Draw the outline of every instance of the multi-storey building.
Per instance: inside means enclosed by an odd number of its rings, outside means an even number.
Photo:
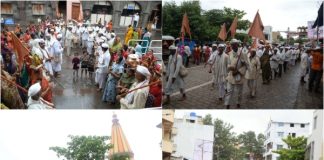
[[[307,148],[305,158],[305,160],[323,160],[323,149],[324,151],[323,144],[323,111],[321,110],[316,110],[315,112],[314,110],[313,119],[312,131],[311,135],[308,137],[307,144]]]
[[[265,133],[266,139],[264,144],[265,146],[265,151],[264,156],[265,160],[279,160],[279,155],[271,151],[279,150],[283,148],[288,148],[287,144],[284,143],[282,139],[288,137],[286,136],[291,135],[293,137],[298,137],[303,136],[307,138],[309,135],[309,131],[310,123],[308,122],[287,121],[282,121],[270,120],[267,129]]]
[[[162,111],[162,148],[163,160],[169,160],[171,159],[171,155],[174,150],[174,147],[171,138],[172,138],[172,134],[177,131],[173,128],[174,120],[174,110],[166,110],[166,109]]]
[[[197,116],[195,112],[191,112],[184,115],[184,117],[180,119],[175,119],[173,127],[172,138],[174,149],[172,153],[172,159],[177,160],[212,160],[213,155],[214,127],[207,125],[203,125],[202,118],[201,116]]]

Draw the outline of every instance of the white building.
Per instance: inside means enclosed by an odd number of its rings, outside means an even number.
[[[266,40],[270,43],[272,43],[273,39],[272,34],[272,26],[264,26],[264,28],[263,32]],[[246,30],[238,29],[237,28],[236,33],[241,33],[248,34],[249,30],[249,29]]]
[[[296,122],[280,121],[270,120],[268,127],[265,133],[266,139],[264,143],[265,147],[265,152],[262,156],[267,160],[279,160],[279,155],[275,153],[271,152],[277,150],[278,150],[282,148],[288,148],[287,144],[281,140],[284,138],[288,136],[288,135],[292,135],[294,137],[298,137],[303,136],[307,138],[309,135],[309,131],[310,123],[308,122]]]
[[[321,110],[315,110],[313,116],[313,121],[312,132],[307,141],[307,148],[305,160],[323,160],[323,119],[323,111]]]
[[[193,112],[187,114],[181,119],[175,119],[173,127],[173,133],[172,140],[174,145],[174,149],[170,159],[177,160],[212,160],[213,152],[214,131],[214,127],[209,125],[203,125],[201,116],[198,116]]]

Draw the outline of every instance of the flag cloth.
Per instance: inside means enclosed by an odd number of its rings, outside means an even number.
[[[237,16],[236,16],[233,21],[231,25],[229,31],[230,29],[231,35],[231,37],[234,38],[235,36],[237,26],[237,22],[238,22]]]
[[[225,22],[221,27],[221,29],[219,33],[218,38],[219,38],[224,41],[226,40],[227,36],[226,27],[225,26]]]
[[[17,62],[19,66],[19,70],[21,69],[24,62],[24,57],[27,55],[29,55],[29,49],[25,48],[27,47],[23,45],[16,35],[12,32],[10,32],[12,37],[13,47],[13,51],[14,49],[17,58]]]
[[[252,36],[250,37],[255,37],[265,41],[265,37],[263,33],[263,31],[264,27],[260,16],[258,10],[252,24],[251,25],[250,29],[248,33],[248,35]]]
[[[183,16],[181,30],[182,42],[184,39],[184,37],[185,33],[189,34],[191,40],[191,33],[189,23],[188,17],[186,12]]]
[[[318,9],[318,14],[317,18],[312,27],[313,28],[317,27],[317,26],[321,27],[319,26],[323,26],[323,1],[322,3],[319,10]]]

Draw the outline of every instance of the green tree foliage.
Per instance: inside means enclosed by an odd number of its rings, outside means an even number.
[[[203,119],[203,124],[206,125],[213,125],[212,118],[211,114],[207,114]]]
[[[213,149],[214,155],[213,160],[224,160],[235,159],[235,155],[237,155],[237,150],[235,147],[235,146],[237,143],[235,136],[235,133],[232,132],[233,126],[230,124],[223,121],[219,119],[216,119],[214,122],[214,140]]]
[[[307,143],[307,139],[306,138],[302,136],[303,137],[295,137],[295,138],[290,135],[286,138],[282,139],[288,146],[287,150],[286,148],[275,151],[272,152],[277,153],[280,155],[280,159],[283,160],[304,160],[305,152]]]
[[[227,30],[228,30],[236,15],[238,18],[238,25],[237,29],[241,29],[245,30],[249,28],[250,22],[247,20],[243,20],[243,17],[246,13],[240,10],[225,7],[222,9],[214,9],[206,11],[202,10],[200,6],[200,1],[186,1],[182,2],[178,7],[174,1],[172,2],[165,2],[163,9],[163,35],[171,35],[175,37],[180,37],[180,32],[183,13],[187,13],[190,25],[192,35],[192,39],[199,41],[213,41],[217,40],[217,37],[220,30],[220,26],[225,22]],[[235,38],[237,38],[243,41],[249,40],[243,36],[240,36]],[[228,35],[228,41],[230,38],[230,32]]]
[[[49,149],[57,153],[57,156],[66,158],[68,160],[91,159],[101,159],[103,160],[105,158],[105,154],[112,146],[113,145],[107,143],[107,140],[111,138],[107,136],[77,136],[69,135],[70,140],[67,144],[67,148],[55,146],[56,147],[50,147]]]
[[[242,146],[241,145],[241,150],[245,151],[244,152],[244,153],[248,153],[253,154],[255,159],[262,159],[262,155],[264,151],[263,145],[265,140],[265,136],[263,134],[259,134],[257,137],[255,133],[256,132],[250,131],[246,132],[243,133],[238,136],[239,142]]]

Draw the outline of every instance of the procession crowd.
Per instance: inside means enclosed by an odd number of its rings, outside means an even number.
[[[161,76],[162,66],[157,63],[157,59],[154,55],[153,50],[148,47],[151,40],[151,32],[148,28],[143,29],[139,26],[136,30],[137,23],[136,19],[127,27],[124,41],[114,32],[112,21],[102,24],[100,19],[97,24],[92,24],[88,21],[81,23],[71,20],[66,23],[62,20],[51,20],[47,18],[36,24],[31,24],[23,29],[18,23],[13,31],[10,31],[8,27],[3,28],[1,35],[1,94],[1,108],[20,109],[48,109],[55,108],[52,91],[54,86],[59,86],[57,79],[64,78],[65,74],[61,74],[63,61],[72,65],[74,77],[82,77],[94,80],[98,92],[102,92],[102,101],[114,105],[119,105],[124,109],[157,107],[161,107],[162,91]],[[23,54],[13,39],[19,39],[19,43],[29,53]],[[73,62],[66,62],[71,58]]]
[[[206,44],[201,46],[197,45],[191,49],[187,44],[183,45],[169,47],[170,53],[166,75],[165,93],[166,97],[164,104],[170,103],[170,96],[175,89],[179,89],[182,96],[181,100],[186,100],[185,87],[185,75],[181,75],[181,70],[185,70],[184,66],[188,67],[191,60],[193,65],[198,65],[201,63],[205,63],[204,67],[208,66],[208,72],[212,74],[212,87],[218,87],[218,98],[220,102],[224,100],[224,104],[227,109],[232,105],[236,105],[237,108],[240,108],[243,92],[243,85],[246,83],[249,89],[250,98],[256,98],[258,79],[261,75],[263,85],[270,85],[271,80],[279,79],[293,67],[295,67],[297,62],[300,62],[300,84],[308,83],[308,89],[310,92],[314,91],[319,94],[322,91],[320,86],[323,74],[323,44],[316,47],[292,46],[287,46],[275,44],[272,45],[261,40],[256,43],[249,45],[242,43],[239,40],[233,39],[225,43],[213,44]],[[308,74],[307,82],[304,80]],[[189,74],[188,77],[193,76]]]

